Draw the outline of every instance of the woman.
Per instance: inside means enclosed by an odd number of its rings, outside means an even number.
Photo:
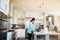
[[[29,24],[28,33],[28,40],[31,40],[32,34],[35,29],[34,26],[35,18],[32,18]]]
[[[49,32],[50,30],[49,25],[50,27],[50,22],[48,21],[46,21],[46,26]]]

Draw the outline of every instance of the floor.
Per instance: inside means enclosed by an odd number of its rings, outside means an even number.
[[[29,40],[27,39],[17,39],[20,40]],[[46,40],[44,39],[37,39],[40,40]],[[52,40],[58,40],[56,39],[49,39]]]
[[[18,39],[21,40],[29,40],[27,39]],[[40,40],[45,40],[43,39],[37,39]],[[57,40],[55,39],[49,39],[52,40]]]
[[[29,40],[27,39],[17,39],[20,40]]]
[[[58,40],[57,37],[58,36],[50,36],[50,40]],[[45,36],[37,36],[38,38],[38,40],[45,40]],[[24,39],[18,38],[18,40],[27,40],[29,39]]]

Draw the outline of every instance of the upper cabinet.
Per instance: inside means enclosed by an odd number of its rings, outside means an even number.
[[[0,0],[0,12],[1,10],[4,14],[8,15],[9,11],[9,0]]]
[[[37,18],[41,16],[40,12],[38,11],[25,11],[25,17],[33,17]]]

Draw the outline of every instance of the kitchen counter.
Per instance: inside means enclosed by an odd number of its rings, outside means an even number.
[[[7,32],[7,40],[15,40],[19,38],[25,38],[25,29],[13,29],[9,30],[10,31],[6,30],[4,32],[8,31]],[[23,34],[23,35],[22,36],[22,34]]]
[[[6,37],[7,39],[5,40],[13,40],[14,38],[18,39],[16,38],[25,38],[25,29],[12,29],[8,30],[5,30],[1,32],[4,33],[6,32]]]
[[[37,40],[37,35],[45,35],[45,39],[48,40],[49,40],[49,36],[52,35],[57,35],[58,36],[58,40],[60,40],[59,36],[60,38],[60,33],[54,32],[55,31],[51,31],[49,32],[34,32],[34,40]]]
[[[11,29],[9,30],[5,30],[1,32],[13,32],[17,29]]]
[[[15,36],[15,30],[18,30],[16,29],[9,29],[11,30],[6,30],[3,32],[7,31],[7,40],[14,40]]]
[[[4,32],[0,31],[0,40],[7,40],[7,32]]]
[[[16,29],[12,29],[8,30],[0,30],[0,38],[1,36],[0,40],[12,40],[14,38],[12,36],[14,32]]]
[[[60,33],[54,32],[55,31],[51,31],[49,32],[34,32],[34,34],[38,34],[39,36],[39,34],[44,35],[48,34],[51,35],[60,35]]]

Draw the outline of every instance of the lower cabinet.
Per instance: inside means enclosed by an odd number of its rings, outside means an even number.
[[[7,32],[0,32],[0,40],[7,40]]]
[[[14,32],[7,32],[7,40],[12,40],[13,39],[12,34]]]

